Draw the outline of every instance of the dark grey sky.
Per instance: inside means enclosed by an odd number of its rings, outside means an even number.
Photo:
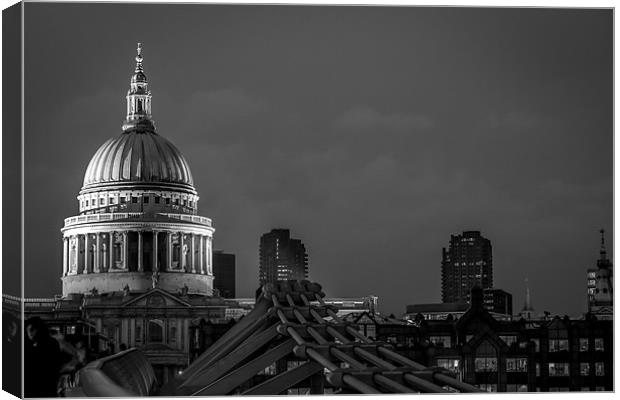
[[[308,246],[310,278],[321,283],[329,296],[379,295],[381,311],[402,314],[406,304],[440,301],[441,248],[448,245],[450,234],[479,229],[493,244],[495,286],[513,292],[516,311],[524,304],[524,277],[528,274],[535,308],[559,314],[577,314],[585,309],[586,271],[598,258],[599,228],[605,228],[612,244],[612,11],[496,9],[273,6],[62,4],[27,3],[25,20],[26,168],[26,296],[49,296],[60,292],[62,219],[77,214],[77,196],[88,161],[105,139],[119,134],[137,40],[143,43],[146,70],[153,94],[153,112],[158,132],[172,141],[188,158],[200,197],[200,214],[214,219],[216,247],[236,254],[238,296],[251,296],[257,287],[259,235],[275,227],[287,227]]]

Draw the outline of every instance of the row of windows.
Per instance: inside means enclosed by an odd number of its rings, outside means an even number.
[[[521,384],[506,384],[506,392],[527,392],[528,390],[527,385]],[[485,391],[490,392],[497,392],[497,384],[478,384],[477,387]],[[550,387],[548,392],[559,392],[570,391],[570,387]],[[602,386],[596,386],[596,391],[605,391],[605,388]],[[590,391],[590,387],[582,387],[580,391]],[[537,386],[536,391],[540,393],[541,388]]]
[[[139,202],[139,199],[142,199],[143,204],[150,204],[150,196],[144,196],[140,197],[134,196],[120,196],[120,204],[124,204],[130,201],[135,204]],[[182,204],[184,206],[194,207],[194,201],[185,199],[181,200],[177,198],[172,203],[178,205]],[[96,206],[96,198],[91,201],[88,200],[82,201],[82,207]],[[162,197],[158,196],[154,196],[154,204],[160,204]],[[115,205],[115,198],[110,196],[108,205]],[[99,205],[105,205],[105,198],[99,198]],[[171,199],[167,197],[163,199],[165,199],[165,204],[167,205],[171,204]]]
[[[549,339],[549,352],[569,351],[569,343],[568,339]],[[452,341],[450,336],[442,335],[436,336],[429,336],[429,342],[433,343],[436,347],[448,348],[452,347]],[[499,335],[499,338],[505,342],[507,346],[511,346],[517,342],[517,335]],[[589,338],[579,338],[579,352],[585,352],[589,351]],[[603,338],[595,338],[594,343],[595,351],[604,351],[604,342]],[[540,351],[540,341],[538,338],[530,339],[535,345],[535,351]],[[473,335],[466,335],[466,342],[469,342],[473,337]],[[522,342],[522,347],[525,348],[526,343]]]
[[[498,361],[496,357],[476,357],[474,360],[474,366],[475,372],[498,372]],[[528,372],[528,362],[527,358],[506,358],[506,372]],[[570,376],[570,363],[549,363],[548,368],[549,376]],[[437,365],[453,372],[458,373],[460,369],[460,359],[443,358],[437,360]],[[594,367],[596,376],[605,376],[604,362],[595,362]],[[580,376],[590,376],[590,363],[580,363]],[[536,376],[540,376],[540,364],[536,362]]]

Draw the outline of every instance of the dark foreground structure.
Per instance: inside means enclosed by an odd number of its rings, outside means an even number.
[[[357,326],[338,317],[336,307],[324,304],[324,295],[319,284],[306,281],[282,281],[263,286],[254,310],[237,323],[175,379],[157,391],[152,369],[138,351],[130,350],[99,360],[80,371],[80,385],[67,395],[91,397],[162,395],[170,396],[249,395],[348,393],[363,393],[367,394],[433,392],[476,392],[480,389],[455,379],[454,374],[441,367],[427,367],[395,352],[390,344],[373,340],[361,334]]]

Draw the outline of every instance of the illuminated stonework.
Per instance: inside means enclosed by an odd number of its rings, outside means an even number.
[[[213,228],[210,219],[196,215],[199,197],[193,185],[193,179],[186,160],[175,146],[156,132],[151,116],[151,94],[142,64],[141,46],[139,44],[135,70],[127,96],[127,115],[120,135],[105,142],[97,151],[87,167],[82,188],[78,195],[79,215],[67,218],[63,229],[63,296],[75,293],[102,293],[126,290],[141,291],[156,287],[173,292],[184,290],[189,293],[211,295],[213,286],[212,251]]]

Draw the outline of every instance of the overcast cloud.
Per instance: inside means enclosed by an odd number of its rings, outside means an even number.
[[[251,297],[258,283],[258,248],[260,235],[276,227],[288,228],[307,245],[310,278],[321,283],[329,296],[379,295],[380,310],[402,314],[408,304],[440,301],[441,248],[448,245],[450,234],[479,229],[493,244],[495,286],[513,293],[515,312],[524,304],[524,277],[528,274],[535,309],[574,315],[585,310],[587,268],[594,266],[599,252],[599,228],[605,228],[612,243],[612,11],[602,10],[402,8],[92,4],[26,3],[26,296],[49,296],[60,293],[62,219],[77,214],[77,196],[88,161],[105,139],[119,134],[137,41],[143,42],[145,69],[153,95],[153,113],[158,133],[172,141],[188,159],[200,197],[200,214],[215,221],[215,247],[237,254],[237,295]]]

